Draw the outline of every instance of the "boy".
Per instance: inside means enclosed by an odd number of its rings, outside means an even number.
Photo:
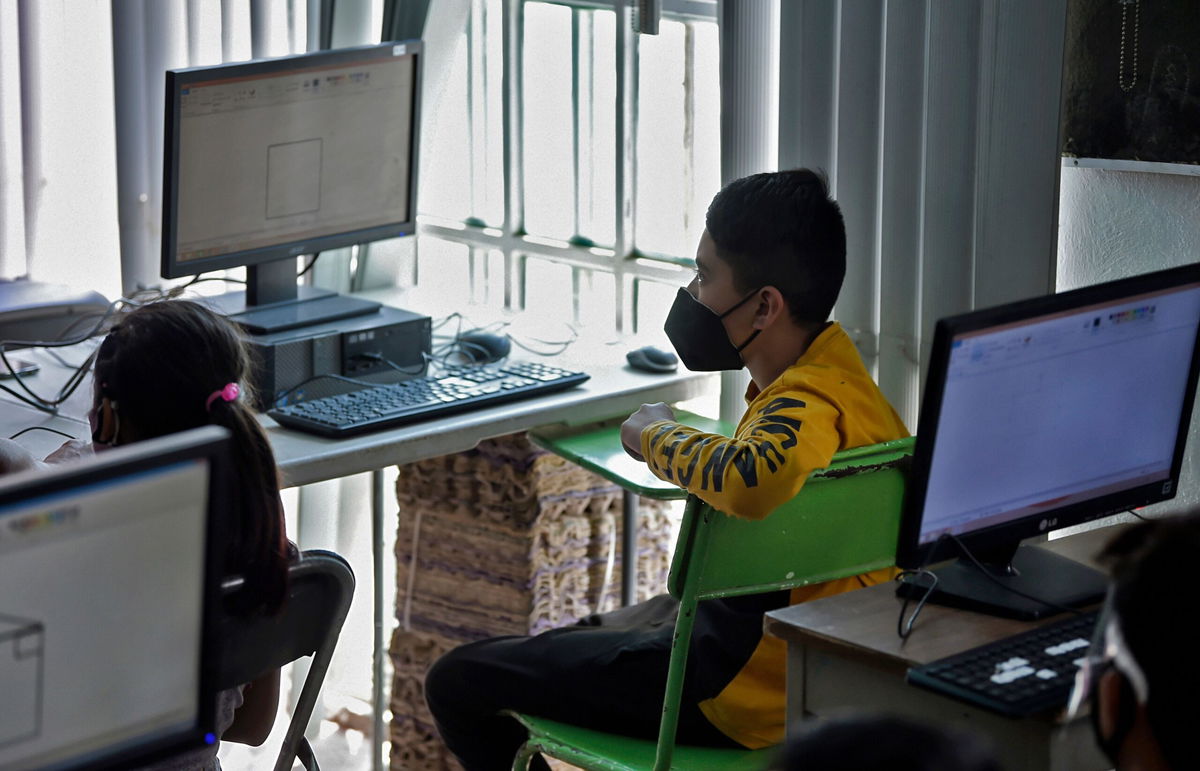
[[[838,324],[827,322],[845,274],[845,233],[841,214],[822,177],[806,169],[755,175],[731,182],[712,201],[696,256],[697,274],[686,290],[680,290],[665,327],[684,364],[693,370],[750,369],[749,406],[733,438],[704,433],[677,423],[667,405],[644,405],[622,425],[622,440],[629,454],[645,459],[652,471],[734,517],[761,518],[797,493],[812,470],[827,466],[835,451],[905,437],[908,431],[867,373],[851,341]],[[664,596],[534,637],[497,637],[462,646],[436,662],[426,677],[426,698],[445,742],[467,769],[507,769],[525,737],[519,724],[496,713],[506,708],[603,730],[654,739],[657,735],[676,606],[672,597]],[[782,741],[784,725],[784,644],[762,635],[762,614],[767,610],[888,580],[891,569],[796,590],[701,603],[697,613],[677,736],[679,743],[758,748]]]
[[[1069,714],[1078,716],[1080,707],[1087,704],[1097,745],[1118,771],[1145,771],[1196,768],[1195,701],[1200,685],[1200,664],[1196,661],[1194,636],[1180,631],[1182,620],[1192,616],[1198,602],[1186,589],[1194,576],[1194,564],[1200,549],[1200,509],[1193,508],[1183,514],[1140,523],[1119,532],[1105,547],[1099,559],[1110,567],[1112,578],[1107,601],[1099,619],[1085,665],[1079,672]]]

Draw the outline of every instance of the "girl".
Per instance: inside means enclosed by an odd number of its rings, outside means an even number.
[[[94,401],[89,416],[92,432],[92,446],[72,440],[45,460],[58,463],[86,453],[211,424],[227,428],[233,436],[233,469],[239,495],[224,529],[230,539],[224,547],[224,571],[245,576],[245,589],[237,596],[233,613],[273,612],[285,600],[288,563],[296,552],[284,535],[284,517],[273,451],[253,412],[247,384],[250,370],[249,355],[235,326],[194,301],[172,300],[146,304],[123,316],[100,345],[94,367]],[[278,670],[250,684],[220,693],[218,723],[223,739],[256,745],[263,743],[270,731],[278,704],[279,675]],[[219,768],[213,746],[152,767],[156,770]],[[0,467],[10,470],[42,464],[12,442],[0,445]]]

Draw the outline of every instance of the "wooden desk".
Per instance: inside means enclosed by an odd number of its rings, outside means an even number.
[[[893,584],[884,584],[769,612],[764,623],[766,632],[788,642],[788,721],[793,727],[805,718],[833,716],[840,712],[870,710],[905,714],[935,724],[945,724],[975,730],[990,737],[1006,770],[1046,769],[1079,771],[1109,768],[1095,745],[1088,719],[1066,722],[1063,715],[1018,720],[1007,718],[904,683],[906,669],[1023,631],[1045,622],[1024,622],[926,604],[907,643],[895,633],[901,604]],[[1088,564],[1115,528],[1104,528],[1047,543],[1045,547]]]

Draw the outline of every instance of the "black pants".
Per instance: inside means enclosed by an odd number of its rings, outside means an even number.
[[[666,595],[612,613],[591,616],[572,626],[551,630],[539,635],[497,637],[463,645],[437,660],[426,676],[425,696],[444,741],[468,771],[508,770],[527,733],[515,720],[497,715],[504,708],[609,732],[653,740],[657,739],[677,603]],[[689,687],[687,678],[677,734],[679,743],[724,747],[739,746],[712,726],[697,708],[699,702],[716,694]]]

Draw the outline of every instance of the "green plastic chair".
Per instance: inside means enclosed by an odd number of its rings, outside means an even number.
[[[702,600],[788,589],[864,573],[893,565],[907,469],[913,448],[912,438],[838,452],[828,468],[813,472],[799,495],[763,520],[751,521],[728,516],[689,496],[670,572],[668,589],[680,604],[670,659],[658,742],[601,732],[520,713],[509,713],[528,729],[530,736],[513,763],[514,771],[525,771],[536,752],[583,768],[601,771],[665,771],[669,769],[746,771],[763,769],[773,755],[772,749],[744,750],[675,745],[675,738],[685,667],[697,603]]]

